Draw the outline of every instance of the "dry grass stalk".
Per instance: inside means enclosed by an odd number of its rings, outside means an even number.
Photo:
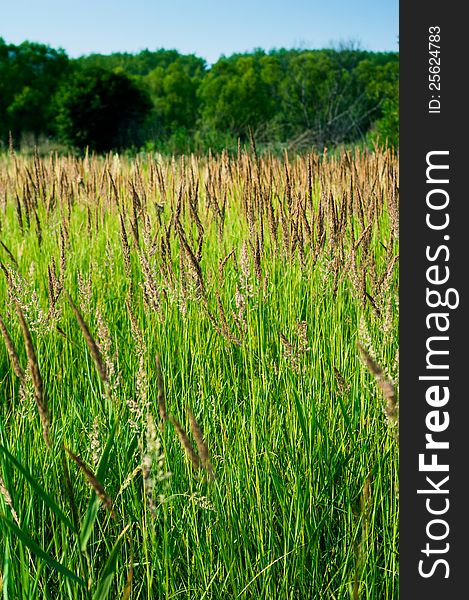
[[[143,281],[140,285],[142,289],[145,302],[147,306],[158,314],[160,321],[164,319],[161,303],[160,292],[159,294],[156,276],[150,262],[150,257],[145,247],[142,251],[138,251],[138,255],[143,276]]]
[[[166,410],[165,397],[164,382],[161,367],[160,359],[158,355],[156,355],[157,380],[158,384],[158,408],[160,417],[163,422],[169,419]]]
[[[43,383],[31,335],[22,311],[17,302],[16,308],[19,318],[25,344],[26,351],[28,359],[28,365],[31,373],[34,389],[34,395],[40,417],[43,430],[43,435],[46,445],[51,449],[50,432],[50,416],[46,397],[44,391]]]
[[[36,233],[39,247],[41,246],[42,242],[42,229],[38,214],[36,209],[34,209],[35,220],[36,224]]]
[[[55,304],[56,295],[55,292],[56,285],[55,268],[55,262],[52,256],[51,262],[48,266],[48,292],[50,307],[51,307],[50,312],[52,312]]]
[[[160,244],[161,250],[162,264],[160,268],[167,287],[170,289],[174,289],[174,276],[172,264],[171,253],[171,244],[170,239],[171,227],[169,226],[165,231],[161,238]]]
[[[48,286],[49,308],[47,318],[52,323],[56,323],[59,319],[61,314],[61,310],[58,304],[58,300],[63,288],[63,284],[60,279],[57,278],[56,274],[56,270],[54,257],[52,257],[50,263],[47,268],[48,272]]]
[[[92,429],[90,437],[90,447],[91,447],[93,463],[95,468],[98,466],[101,454],[101,443],[99,433],[99,427],[98,416],[95,416],[94,421],[93,419]]]
[[[375,361],[361,344],[358,342],[358,347],[364,363],[376,379],[379,388],[383,394],[385,401],[384,412],[395,437],[398,441],[398,432],[396,429],[399,423],[399,412],[397,398],[395,388],[391,381],[386,376],[383,370]]]
[[[372,296],[367,292],[365,290],[365,296],[366,298],[370,303],[372,307],[374,312],[379,320],[380,318],[381,320],[381,312],[376,302]]]
[[[139,230],[138,219],[141,212],[142,208],[141,202],[134,184],[133,182],[130,182],[132,195],[132,213],[130,222],[132,235],[135,241],[136,247],[139,247]]]
[[[284,334],[280,332],[279,335],[283,345],[284,349],[284,353],[286,358],[294,372],[298,372],[300,367],[299,362],[299,358],[295,350]]]
[[[2,335],[4,339],[6,348],[9,355],[13,370],[23,384],[25,380],[25,373],[21,366],[19,358],[15,347],[4,322],[0,314],[0,328]]]
[[[275,216],[275,213],[272,201],[272,195],[270,191],[267,195],[267,220],[269,229],[270,237],[272,241],[273,245],[273,253],[276,257],[278,253],[278,243],[277,234],[278,222]],[[272,177],[272,172],[270,176]]]
[[[334,371],[340,395],[344,395],[348,393],[350,389],[350,386],[346,381],[338,369],[334,366]]]
[[[308,336],[308,325],[306,321],[299,321],[295,326],[297,337],[298,356],[301,358],[306,354],[306,352],[310,350]]]
[[[0,268],[4,274],[5,277],[8,284],[9,285],[11,285],[11,277],[10,272],[7,266],[2,262],[0,262]]]
[[[201,464],[199,457],[195,452],[187,435],[187,434],[180,424],[173,416],[169,416],[169,419],[175,428],[177,434],[181,444],[186,454],[193,466],[196,470],[200,470]]]
[[[224,270],[227,263],[230,258],[233,257],[236,249],[234,247],[233,250],[222,259],[219,260],[218,271],[219,276],[220,284],[223,282],[224,274]]]
[[[204,439],[202,430],[190,408],[187,409],[189,415],[190,425],[193,436],[195,440],[198,452],[202,465],[207,472],[209,476],[209,478],[213,480],[215,476],[212,465],[210,459],[208,447]]]
[[[132,420],[129,420],[130,427],[136,432],[140,431],[143,416],[148,409],[148,379],[146,366],[147,362],[147,345],[143,334],[131,306],[130,297],[125,300],[130,321],[132,338],[135,345],[138,362],[138,368],[136,382],[136,400],[129,399],[126,403],[132,415]]]
[[[18,264],[15,258],[7,246],[0,240],[0,244],[3,248],[8,256],[10,260],[16,268],[18,268]]]
[[[126,307],[131,325],[132,336],[138,348],[140,348],[144,345],[144,341],[143,336],[141,331],[136,317],[132,309],[131,302],[131,298],[128,296],[125,301]]]
[[[198,260],[191,248],[188,242],[183,228],[178,220],[176,224],[177,228],[177,231],[181,245],[183,248],[193,277],[197,283],[198,288],[203,298],[206,298],[206,292],[203,277],[202,271]]]
[[[157,447],[157,438],[155,425],[151,413],[148,413],[147,418],[147,424],[146,439],[147,445],[146,452],[142,457],[141,469],[143,478],[146,500],[148,508],[153,516],[156,516],[156,508],[154,500],[154,486],[155,482],[151,475],[153,456]]]
[[[130,600],[132,593],[133,576],[134,572],[133,567],[133,553],[131,550],[130,557],[130,562],[125,585],[122,596],[122,600]]]
[[[246,299],[239,287],[236,283],[235,298],[235,302],[238,313],[232,311],[232,315],[236,323],[239,332],[241,337],[246,334],[247,330],[247,322],[245,316],[247,306]],[[264,284],[266,280],[265,278]]]
[[[21,206],[21,202],[19,197],[17,193],[16,196],[16,210],[17,218],[21,233],[24,237],[24,228],[22,211]]]
[[[59,285],[60,290],[64,288],[66,265],[66,241],[65,237],[66,227],[61,227],[60,232],[60,252],[59,275],[59,279],[60,287]]]
[[[104,384],[108,385],[108,378],[105,364],[102,358],[101,353],[86,324],[80,312],[74,303],[67,291],[65,291],[69,303],[74,313],[89,349],[96,366],[99,375]]]
[[[103,486],[92,472],[82,460],[65,446],[65,450],[69,456],[78,466],[85,476],[89,485],[95,492],[105,507],[110,513],[111,517],[115,519],[115,514],[112,507],[112,501],[110,497],[106,492]]]
[[[124,490],[129,486],[134,479],[142,470],[142,464],[139,464],[126,478],[121,485],[118,492],[116,496],[116,498],[121,495]]]
[[[79,271],[77,273],[77,281],[79,302],[82,315],[85,315],[86,317],[90,317],[93,311],[92,308],[93,299],[92,276],[92,265],[90,265],[90,271],[87,275],[83,274]]]
[[[17,525],[20,526],[18,515],[13,505],[13,502],[10,494],[6,486],[4,481],[0,475],[0,494],[3,498],[5,502],[10,509],[13,518]]]
[[[395,254],[392,258],[389,263],[387,268],[382,277],[377,284],[377,288],[379,292],[380,297],[384,297],[388,291],[392,281],[392,277],[395,265],[399,259],[399,254]]]
[[[262,279],[261,256],[259,236],[257,234],[255,243],[250,242],[251,252],[253,258],[254,264],[254,271],[257,279],[260,284]]]
[[[119,212],[120,224],[121,243],[124,263],[124,270],[127,278],[131,286],[133,281],[132,275],[132,271],[130,255],[130,247],[123,217],[122,212]]]
[[[241,340],[231,333],[228,324],[226,316],[221,299],[220,295],[217,289],[216,293],[218,309],[220,319],[221,327],[216,327],[217,331],[222,334],[225,338],[233,343],[237,346],[241,346],[242,343]]]
[[[116,365],[117,359],[117,351],[112,355],[112,346],[111,337],[108,325],[105,321],[100,308],[98,307],[95,312],[97,325],[97,338],[100,342],[97,342],[102,357],[109,382],[114,384],[113,387],[116,386],[118,377]]]

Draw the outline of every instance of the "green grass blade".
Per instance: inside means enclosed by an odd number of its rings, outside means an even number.
[[[77,533],[75,528],[71,522],[56,503],[37,482],[23,465],[4,447],[0,445],[0,453],[2,453],[6,459],[18,469],[28,482],[36,493],[40,496],[48,507],[62,522],[66,527],[75,533]]]
[[[105,600],[108,595],[116,569],[117,564],[118,552],[123,539],[124,535],[131,525],[129,524],[124,529],[119,536],[103,568],[99,583],[93,596],[93,600]]]
[[[34,540],[12,521],[0,513],[0,520],[13,532],[15,536],[39,558],[43,560],[47,565],[59,573],[83,587],[86,587],[85,582],[71,571],[53,558],[42,549]]]
[[[3,600],[8,600],[9,598],[8,590],[10,579],[10,562],[9,543],[7,540],[5,544],[5,549],[3,567],[3,575],[2,573],[3,579],[2,583],[3,595]]]
[[[296,393],[293,394],[297,414],[300,427],[303,434],[304,440],[307,448],[310,449],[310,437],[308,432],[308,428],[307,428],[305,415],[303,407]]]
[[[94,491],[92,491],[86,514],[80,532],[80,550],[85,553],[87,544],[92,532],[94,523],[96,519],[98,513],[99,507],[99,499]]]
[[[92,532],[95,521],[98,513],[100,500],[94,491],[92,491],[87,510],[80,532],[80,548],[82,552],[84,552]],[[100,461],[96,475],[97,479],[102,482],[105,476],[109,462],[109,457],[114,441],[116,422],[111,431]]]

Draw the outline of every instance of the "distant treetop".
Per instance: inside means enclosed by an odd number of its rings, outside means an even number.
[[[128,147],[174,153],[235,148],[238,140],[246,141],[251,130],[260,148],[305,150],[354,143],[398,145],[399,116],[398,110],[399,54],[391,52],[367,52],[356,47],[318,50],[278,49],[267,52],[262,49],[221,58],[209,68],[204,59],[192,54],[184,55],[175,50],[144,50],[138,53],[93,54],[70,60],[63,50],[36,43],[8,44],[0,37],[0,145],[6,146],[10,131],[17,143],[23,138],[58,140],[70,147],[80,149],[87,146],[98,151]]]

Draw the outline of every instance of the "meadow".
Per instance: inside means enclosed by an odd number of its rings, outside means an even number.
[[[345,150],[332,154],[258,155],[254,143],[235,154],[173,157],[153,156],[27,156],[10,152],[0,156],[0,444],[0,586],[4,599],[276,599],[390,599],[398,597],[398,158],[391,150]]]

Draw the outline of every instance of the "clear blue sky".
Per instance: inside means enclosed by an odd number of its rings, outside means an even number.
[[[16,44],[25,40],[36,41],[64,48],[71,57],[97,52],[106,54],[117,51],[137,52],[143,49],[174,48],[183,53],[194,53],[212,63],[222,54],[250,51],[257,47],[267,50],[274,48],[323,48],[354,40],[365,50],[382,51],[398,51],[398,0],[198,0],[0,0],[0,36],[7,42]]]

